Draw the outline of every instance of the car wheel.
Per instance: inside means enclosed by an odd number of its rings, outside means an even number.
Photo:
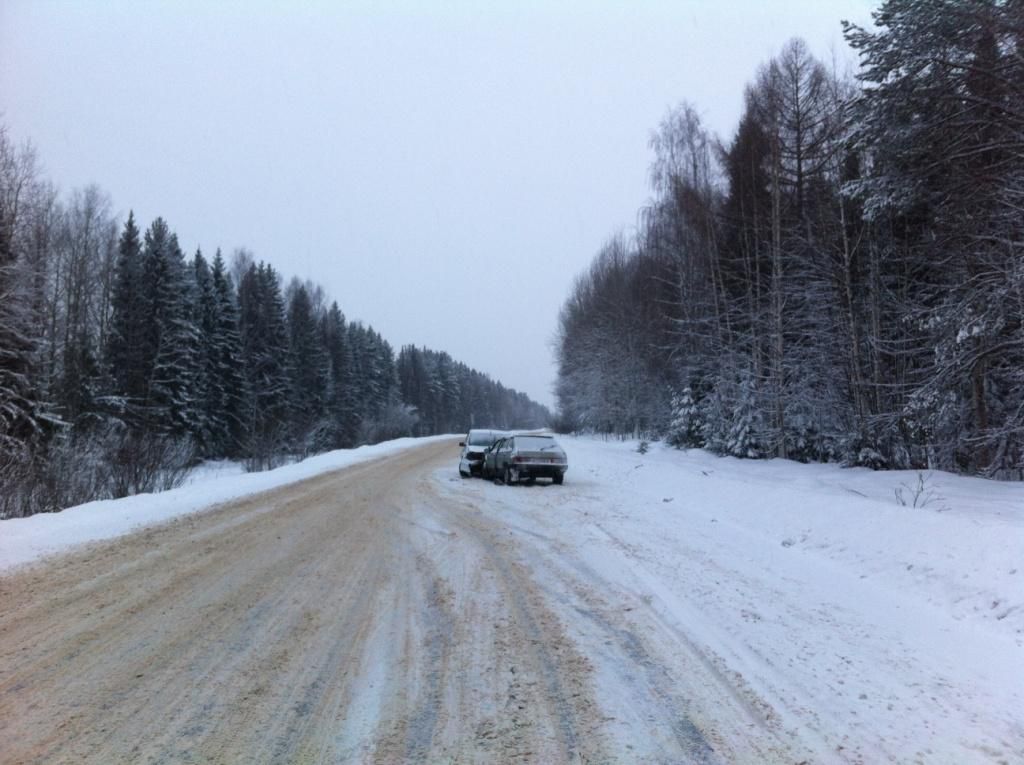
[[[554,484],[559,485],[563,484],[564,476],[563,474],[556,474],[552,479]]]
[[[470,473],[460,470],[459,473],[462,478],[465,479],[470,477]]]

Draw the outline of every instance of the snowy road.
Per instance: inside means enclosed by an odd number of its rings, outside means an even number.
[[[483,521],[476,510],[439,496],[433,475],[442,465],[454,472],[455,444],[434,445],[328,475],[119,539],[0,579],[0,760],[4,763],[250,762],[575,761],[604,759],[604,744],[587,661],[571,644],[499,527]]]
[[[948,586],[939,573],[917,574],[934,555],[927,534],[890,572],[851,518],[863,504],[890,533],[903,534],[900,523],[944,524],[945,534],[978,525],[977,517],[953,511],[917,517],[873,505],[864,473],[841,474],[850,491],[778,481],[778,467],[686,461],[677,453],[646,455],[583,441],[569,444],[571,469],[565,486],[506,487],[456,477],[454,443],[437,443],[272,491],[0,576],[0,763],[647,762],[651,763],[1016,762],[1024,759],[1020,585],[1016,567],[1021,517],[1001,511],[1023,496],[996,491],[986,506],[986,560],[968,562],[996,593],[980,592],[987,611],[976,618],[927,601]],[[953,540],[936,548],[950,558],[969,542]],[[1009,613],[990,617],[986,604],[995,597]],[[801,514],[808,496],[828,500]],[[820,529],[808,527],[808,517],[828,520]],[[822,507],[843,512],[832,521]],[[753,493],[764,506],[748,508]]]

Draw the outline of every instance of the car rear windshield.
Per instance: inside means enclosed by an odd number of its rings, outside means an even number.
[[[515,438],[515,445],[517,449],[531,451],[538,451],[546,448],[553,450],[557,445],[554,439],[549,437],[531,436],[520,436]]]
[[[470,433],[468,444],[474,446],[490,446],[496,441],[499,436],[496,434],[487,432]]]

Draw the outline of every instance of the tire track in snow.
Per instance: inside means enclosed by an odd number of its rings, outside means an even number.
[[[579,652],[565,633],[560,620],[548,607],[534,584],[529,571],[516,557],[516,553],[500,535],[502,530],[486,523],[476,507],[448,499],[442,506],[442,523],[470,537],[489,567],[495,572],[497,585],[508,608],[507,650],[522,663],[524,649],[528,654],[526,667],[510,667],[510,675],[524,676],[530,670],[541,686],[541,693],[530,698],[527,682],[515,677],[509,684],[509,707],[522,707],[521,700],[547,707],[557,735],[560,762],[610,762],[598,710],[590,682],[591,670],[589,661]],[[509,748],[516,749],[513,741],[508,743]]]
[[[652,691],[662,709],[670,713],[669,724],[680,747],[695,765],[712,765],[720,762],[713,749],[696,725],[689,719],[687,706],[675,690],[676,684],[666,667],[655,659],[634,632],[614,625],[599,613],[590,609],[576,608],[577,612],[594,623],[605,632],[615,638],[619,646],[635,667],[643,671],[646,684]]]
[[[612,579],[592,568],[575,547],[561,541],[557,523],[565,523],[566,504],[578,500],[570,486],[552,495],[544,487],[518,490],[529,493],[528,517],[519,502],[522,496],[482,484],[471,488],[467,504],[485,506],[487,522],[511,536],[544,596],[569,627],[574,642],[596,665],[599,700],[609,718],[607,728],[629,733],[608,734],[621,746],[616,759],[656,763],[709,763],[747,761],[791,763],[805,758],[791,749],[766,703],[733,677],[724,673],[703,648],[664,623],[649,595],[638,596],[645,588],[630,589],[622,576]],[[627,571],[640,565],[629,548],[592,522],[584,521],[630,560]]]

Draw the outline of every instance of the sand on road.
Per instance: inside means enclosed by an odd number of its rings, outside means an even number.
[[[609,759],[586,660],[571,643],[508,541],[471,506],[454,506],[435,486],[433,474],[458,453],[454,442],[429,445],[209,510],[0,576],[0,763],[73,763],[596,762]]]

